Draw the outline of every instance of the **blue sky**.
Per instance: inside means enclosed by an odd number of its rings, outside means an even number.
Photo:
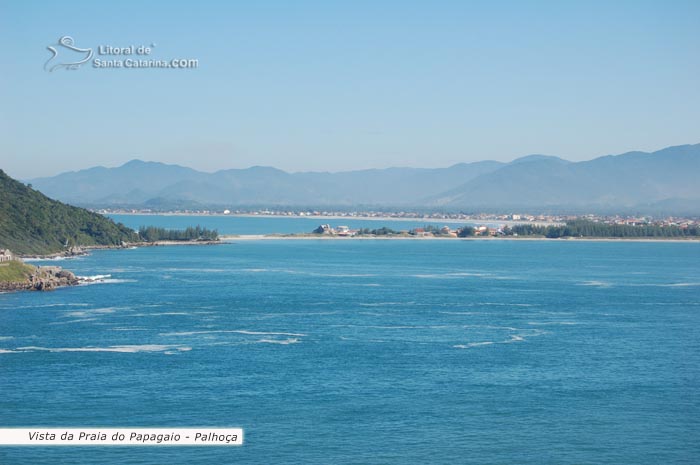
[[[700,142],[700,2],[694,1],[555,1],[471,2],[467,1],[239,2],[69,2],[12,2],[0,3],[0,38],[5,46],[0,85],[0,168],[22,179],[99,165],[116,166],[134,158],[180,164],[207,171],[264,164],[291,171],[330,171],[395,166],[435,167],[485,159],[508,160],[536,152],[577,160],[632,150],[652,151],[671,145]],[[79,48],[156,44],[152,59],[198,58],[198,69],[93,69],[44,71],[43,65],[52,54],[45,48],[68,34]]]

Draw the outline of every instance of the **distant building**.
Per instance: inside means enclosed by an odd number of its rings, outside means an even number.
[[[8,249],[0,249],[0,262],[4,262],[14,260],[15,258],[11,251]]]
[[[358,230],[356,229],[351,229],[347,226],[338,226],[335,231],[338,236],[349,237],[355,236],[358,232]]]
[[[322,224],[312,232],[319,234],[332,234],[335,232],[334,231],[329,224]]]

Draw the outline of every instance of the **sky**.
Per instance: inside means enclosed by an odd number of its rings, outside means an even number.
[[[508,161],[531,153],[555,155],[575,161],[634,150],[653,151],[669,146],[700,142],[700,1],[363,1],[196,1],[48,2],[0,1],[0,41],[4,46],[0,77],[0,169],[21,180],[96,166],[118,166],[134,158],[178,164],[206,171],[264,165],[291,171],[336,171],[394,166],[437,167],[487,159]],[[59,56],[44,67],[52,54],[48,46],[71,53],[57,44],[61,37],[72,36],[74,47],[93,50],[93,59],[143,59],[139,56],[97,55],[98,47],[153,46],[146,60],[197,59],[195,69],[100,69],[88,62],[77,69],[51,68]]]

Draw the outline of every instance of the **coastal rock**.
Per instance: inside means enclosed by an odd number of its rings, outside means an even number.
[[[75,256],[86,255],[87,253],[84,249],[78,246],[72,246],[66,251],[65,255],[68,256]]]
[[[11,291],[27,290],[46,291],[53,290],[59,287],[70,286],[76,285],[80,283],[80,279],[76,277],[74,273],[56,266],[41,266],[35,268],[25,280],[0,282],[0,291],[6,292]]]
[[[29,278],[29,289],[42,291],[55,289],[61,281],[65,281],[65,278],[59,278],[59,274],[63,273],[61,267],[47,266],[45,267],[37,267],[34,272]]]

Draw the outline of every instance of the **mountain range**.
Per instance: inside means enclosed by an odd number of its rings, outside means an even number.
[[[555,156],[531,155],[509,162],[485,161],[458,164],[445,168],[393,168],[335,172],[307,172],[289,173],[275,168],[259,166],[206,173],[182,166],[134,160],[116,168],[99,167],[29,180],[33,187],[51,197],[76,205],[105,208],[125,207],[164,210],[201,208],[262,207],[339,208],[366,207],[436,209],[448,211],[504,211],[522,209],[543,211],[619,213],[626,211],[675,214],[699,214],[700,207],[700,144],[669,147],[652,153],[636,152],[605,156],[582,162],[571,162]]]

